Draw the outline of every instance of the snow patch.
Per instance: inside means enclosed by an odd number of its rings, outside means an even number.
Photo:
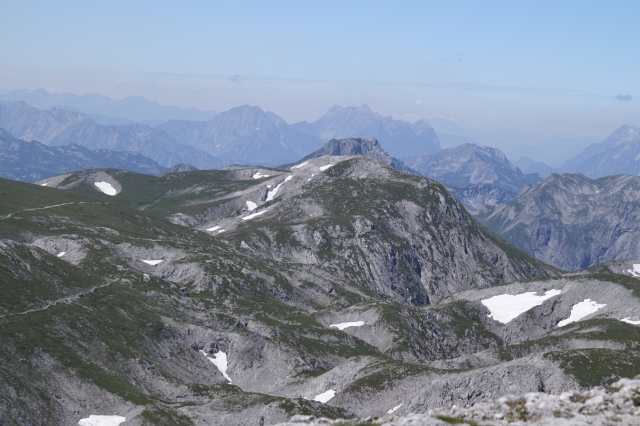
[[[358,321],[354,322],[348,322],[336,324],[331,324],[330,327],[338,328],[340,330],[344,330],[345,328],[352,327],[359,327],[364,325],[366,323],[363,321]]]
[[[250,201],[246,201],[247,207],[249,211],[252,211],[256,209],[257,208],[257,204],[254,202]]]
[[[324,171],[333,166],[333,164],[328,164],[330,165],[320,166],[319,169],[320,171]]]
[[[631,318],[629,317],[625,318],[620,320],[620,321],[634,325],[640,325],[640,320],[638,321],[631,320]]]
[[[505,294],[492,297],[488,299],[481,300],[481,303],[489,309],[490,313],[488,317],[504,324],[508,323],[520,315],[536,306],[541,305],[544,301],[561,293],[561,290],[547,290],[543,296],[537,296],[535,292],[528,292],[516,295]]]
[[[57,254],[58,259],[59,258],[60,258],[66,254],[66,251],[63,251]]]
[[[206,229],[206,231],[210,232],[214,232],[222,227],[218,226],[214,226],[214,227]]]
[[[115,196],[117,193],[116,189],[109,183],[107,182],[101,181],[99,182],[94,182],[94,184],[99,190],[107,195],[111,196]]]
[[[227,357],[226,353],[221,351],[215,353],[213,358],[208,356],[207,353],[202,350],[200,350],[210,362],[212,362],[229,382],[232,383],[231,378],[227,375],[226,371],[228,366]]]
[[[252,219],[265,213],[269,210],[267,209],[265,209],[265,210],[257,212],[247,216],[243,217],[242,220],[245,221],[251,219]]]
[[[308,164],[309,163],[307,160],[306,162],[296,165],[290,168],[292,170],[303,167],[304,166]]]
[[[255,173],[252,177],[255,179],[259,179],[264,177],[268,177],[271,175],[268,175],[264,174],[264,175],[259,172]]]
[[[584,301],[578,303],[573,306],[569,318],[563,320],[558,323],[558,327],[562,327],[572,322],[576,322],[589,315],[596,312],[601,308],[606,306],[606,304],[597,304],[596,302],[589,299],[585,299]]]
[[[332,399],[335,395],[336,391],[332,389],[329,389],[329,390],[314,397],[314,401],[319,401],[317,402],[325,403]]]
[[[218,232],[218,234],[225,232],[225,229],[220,229]]]
[[[640,264],[634,264],[633,267],[633,269],[629,269],[626,271],[632,275],[632,276],[636,277],[640,277]]]
[[[293,175],[289,175],[284,181],[279,184],[272,190],[268,191],[266,201],[270,201],[273,200],[274,197],[278,191],[281,186],[286,182],[292,179]]]
[[[387,413],[392,414],[396,411],[401,407],[404,405],[402,404],[400,404],[396,406],[389,410],[388,411]]]
[[[79,426],[117,426],[126,421],[126,417],[116,416],[91,415],[87,418],[81,419],[78,423]]]
[[[44,183],[39,186],[47,186],[48,184],[49,183]]]
[[[142,260],[142,262],[143,262],[150,265],[154,266],[162,262],[164,260]]]

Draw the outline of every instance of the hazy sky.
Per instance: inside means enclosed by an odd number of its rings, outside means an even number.
[[[411,120],[421,116],[442,116],[485,129],[506,129],[513,134],[603,137],[623,123],[640,125],[640,1],[630,1],[354,1],[140,1],[56,1],[0,0],[0,90],[41,87],[54,92],[101,93],[117,99],[136,94],[163,103],[222,111],[241,104],[254,104],[279,114],[289,122],[316,119],[331,106],[369,104],[374,111]]]

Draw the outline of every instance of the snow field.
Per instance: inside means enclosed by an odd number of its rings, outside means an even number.
[[[94,182],[94,184],[99,190],[107,195],[111,196],[115,196],[117,193],[116,189],[109,183],[107,182],[101,181],[99,182]]]
[[[308,164],[309,163],[307,160],[306,162],[296,165],[290,168],[290,170],[294,170],[295,169],[300,168]]]
[[[264,175],[259,172],[255,173],[252,177],[255,179],[259,179],[264,177],[268,177],[271,175]]]
[[[41,184],[41,186],[47,186],[48,184],[49,183],[45,183]]]
[[[87,418],[81,419],[78,423],[79,426],[117,426],[126,421],[126,417],[116,416],[91,415]]]
[[[489,317],[504,324],[508,323],[520,315],[536,306],[540,305],[546,300],[557,295],[561,294],[561,290],[547,290],[543,296],[537,296],[535,292],[528,292],[516,295],[505,294],[492,297],[488,299],[481,300],[481,303],[488,308],[490,312]]]
[[[640,277],[640,264],[634,264],[633,267],[633,269],[629,269],[626,271],[632,275],[632,276],[636,277]]]
[[[274,197],[278,191],[281,186],[286,182],[292,179],[293,175],[289,175],[284,181],[279,184],[273,189],[269,191],[268,190],[266,202],[267,201],[269,201],[273,200]]]
[[[249,220],[259,216],[267,212],[269,210],[267,209],[260,211],[247,216],[242,218],[243,221]]]
[[[214,227],[206,229],[206,231],[210,232],[214,232],[221,228],[220,226],[214,226]]]
[[[396,411],[401,407],[404,405],[402,404],[400,404],[387,411],[387,413],[392,414]]]
[[[337,328],[340,330],[344,330],[345,328],[352,327],[359,327],[364,325],[366,323],[363,321],[357,321],[355,322],[348,322],[336,324],[332,324],[328,327],[333,328]]]
[[[202,350],[200,350],[207,359],[214,364],[217,368],[230,383],[232,383],[231,378],[227,375],[226,371],[228,366],[227,357],[226,353],[221,351],[215,353],[213,358],[208,356],[207,353]]]
[[[246,201],[247,207],[248,210],[251,211],[255,210],[257,208],[257,204],[254,202],[250,201]]]
[[[320,166],[319,169],[320,171],[324,171],[333,166],[333,164],[328,164],[330,165]]]
[[[150,265],[154,266],[162,262],[164,260],[142,260],[142,262],[143,262]]]
[[[57,254],[58,259],[59,258],[63,257],[66,253],[67,252],[63,251]]]
[[[332,389],[330,389],[325,392],[317,395],[314,397],[314,401],[319,401],[317,402],[325,403],[332,399],[335,395],[336,391]]]
[[[629,317],[619,320],[633,325],[640,325],[640,321],[635,321],[630,319],[632,318]]]
[[[573,306],[569,318],[563,320],[558,323],[558,327],[562,327],[566,325],[571,323],[576,322],[589,315],[596,312],[601,308],[606,306],[606,304],[597,304],[596,302],[589,299],[585,299],[584,301],[578,303]]]

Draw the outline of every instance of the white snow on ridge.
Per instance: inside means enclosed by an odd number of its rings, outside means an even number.
[[[49,183],[44,183],[39,186],[47,186],[48,184]]]
[[[307,160],[306,162],[296,165],[290,168],[290,170],[293,170],[297,168],[300,168],[308,164],[309,163]]]
[[[387,411],[387,413],[392,414],[396,411],[401,407],[404,405],[402,404],[400,404]]]
[[[293,175],[289,175],[284,181],[279,184],[273,189],[269,191],[268,190],[266,202],[267,201],[269,201],[273,200],[274,197],[278,191],[281,186],[286,182],[292,179]]]
[[[227,375],[226,371],[228,367],[227,356],[225,352],[220,351],[214,354],[213,358],[208,356],[207,353],[202,350],[200,350],[210,362],[212,362],[229,382],[232,383],[231,378]]]
[[[573,306],[569,318],[563,320],[558,323],[558,327],[562,327],[573,322],[576,322],[589,315],[596,312],[601,308],[606,306],[606,304],[597,304],[596,302],[589,299],[585,299],[584,301],[578,303]]]
[[[58,259],[59,258],[60,258],[66,254],[66,253],[67,252],[63,251],[57,254]]]
[[[259,172],[255,173],[252,177],[255,179],[259,179],[264,177],[268,177],[271,175],[264,175]]]
[[[267,209],[260,211],[244,217],[241,219],[244,221],[251,219],[252,219],[265,213],[269,210]]]
[[[247,207],[249,211],[252,211],[256,209],[257,208],[257,204],[254,202],[250,201],[246,201]]]
[[[220,226],[214,226],[214,227],[206,229],[206,231],[211,232],[213,232],[221,228]]]
[[[620,321],[634,325],[640,325],[640,321],[635,321],[630,319],[632,318],[628,317],[626,318],[620,320]]]
[[[329,389],[329,390],[314,397],[314,401],[319,401],[317,402],[325,403],[332,399],[335,395],[336,391],[332,389]]]
[[[87,418],[81,419],[78,423],[79,426],[117,426],[126,421],[126,417],[116,416],[91,415]]]
[[[547,290],[543,296],[537,296],[535,292],[528,292],[516,295],[505,294],[492,297],[488,299],[481,300],[481,303],[489,309],[490,313],[489,317],[504,324],[508,323],[520,315],[536,306],[541,305],[544,301],[561,293],[560,289]]]
[[[142,262],[143,262],[150,265],[154,266],[162,262],[164,260],[142,260]]]
[[[330,165],[320,166],[319,169],[320,171],[324,171],[333,166],[333,164],[328,164]]]
[[[348,322],[336,324],[331,324],[330,327],[338,328],[339,330],[343,330],[348,327],[359,327],[364,325],[366,323],[363,321],[357,321],[355,322]]]
[[[629,269],[626,271],[632,275],[632,276],[636,277],[640,277],[640,264],[634,264],[633,267],[633,269]]]
[[[107,195],[111,196],[115,196],[117,193],[116,189],[109,183],[107,182],[101,181],[99,182],[94,182],[94,184],[99,190]]]

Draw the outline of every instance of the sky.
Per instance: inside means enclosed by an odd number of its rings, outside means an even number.
[[[375,112],[411,121],[424,117],[436,127],[474,129],[474,135],[501,138],[495,145],[544,144],[554,137],[602,139],[622,124],[640,125],[639,1],[311,1],[58,1],[0,0],[0,90],[44,88],[52,92],[99,93],[118,99],[136,94],[166,104],[221,111],[243,104],[257,105],[281,116],[288,122],[317,120],[330,106],[368,104]]]

